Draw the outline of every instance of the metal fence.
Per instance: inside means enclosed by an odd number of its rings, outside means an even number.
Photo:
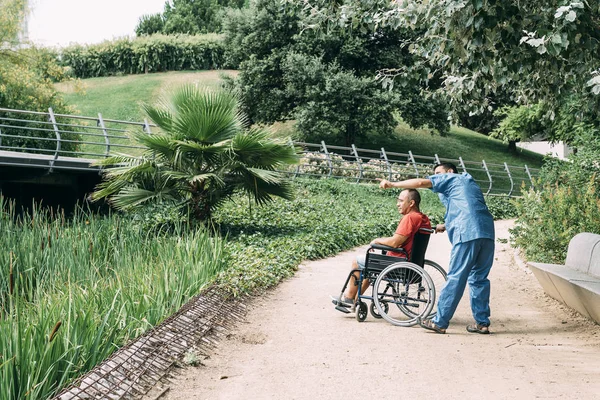
[[[297,142],[289,143],[301,149],[301,163],[284,172],[294,176],[333,177],[357,182],[372,181],[376,178],[386,178],[392,180],[429,176],[434,165],[441,162],[451,162],[457,165],[460,171],[470,173],[478,183],[486,195],[500,195],[513,196],[519,192],[521,186],[532,187],[540,170],[526,166],[488,163],[484,160],[476,161],[461,158],[453,159],[442,158],[435,154],[431,156],[416,155],[409,151],[405,153],[390,152],[382,148],[377,150],[328,145],[323,140],[320,144]],[[47,168],[52,171],[57,160],[67,157],[95,160],[118,154],[141,155],[145,148],[134,143],[127,134],[136,131],[150,134],[158,128],[146,120],[142,122],[130,122],[103,118],[100,113],[95,117],[55,114],[51,108],[47,113],[0,108],[0,150],[44,155],[48,158]],[[11,160],[10,165],[20,165]]]
[[[302,156],[300,162],[295,168],[293,175],[323,176],[353,180],[356,182],[371,181],[377,178],[384,178],[395,181],[403,179],[425,177],[431,175],[433,166],[442,162],[451,162],[458,166],[459,172],[467,172],[473,176],[486,195],[502,195],[513,196],[519,193],[522,185],[528,188],[534,186],[534,182],[539,173],[539,169],[520,166],[509,165],[505,162],[501,164],[493,163],[488,163],[484,160],[479,161],[465,160],[461,157],[455,159],[443,158],[435,154],[431,156],[416,155],[409,151],[405,153],[390,152],[382,148],[378,150],[357,148],[356,146],[346,147],[328,145],[323,141],[319,144],[297,142],[293,144],[302,148]]]

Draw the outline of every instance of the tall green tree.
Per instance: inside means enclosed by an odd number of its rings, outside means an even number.
[[[145,36],[163,32],[165,24],[165,22],[161,13],[157,13],[155,14],[150,14],[141,16],[135,29],[136,35],[139,36]]]
[[[236,87],[240,92],[245,110],[253,122],[266,123],[294,119],[304,140],[334,138],[334,143],[347,144],[356,140],[362,143],[378,141],[373,135],[391,136],[395,125],[393,114],[398,110],[404,120],[414,127],[426,125],[443,133],[449,129],[444,101],[426,97],[425,87],[415,76],[408,76],[392,88],[383,88],[374,78],[378,70],[396,66],[413,64],[412,57],[403,43],[414,33],[410,30],[398,31],[389,29],[374,32],[357,30],[349,31],[337,28],[322,30],[305,29],[305,21],[301,11],[293,7],[288,7],[279,0],[256,0],[245,10],[228,12],[224,27],[225,41],[233,59],[241,64]],[[430,79],[431,84],[435,84],[435,79]]]
[[[225,9],[230,7],[238,9],[244,6],[245,0],[170,0],[165,2],[164,10],[162,14],[146,15],[141,17],[135,30],[138,36],[149,35],[155,33],[173,34],[177,33],[194,34],[217,32],[221,31],[222,16]]]
[[[377,138],[391,133],[397,124],[393,114],[398,108],[400,101],[395,93],[381,89],[372,77],[359,77],[351,70],[342,69],[336,64],[324,64],[320,59],[291,52],[285,59],[283,64],[285,91],[299,103],[292,114],[296,120],[298,129],[303,135],[303,140],[317,143],[324,139],[327,143],[346,145],[356,144],[362,146],[378,142]]]
[[[547,135],[547,127],[544,122],[539,103],[531,106],[505,107],[499,109],[493,114],[501,118],[501,121],[496,129],[491,134],[492,137],[500,138],[509,145],[509,151],[516,152],[516,143],[523,140],[529,139],[537,135]]]
[[[476,113],[492,108],[494,99],[500,94],[510,96],[509,100],[520,104],[546,102],[547,117],[552,118],[565,97],[576,96],[587,100],[581,103],[589,110],[598,110],[600,89],[600,8],[596,2],[561,0],[500,1],[482,0],[467,0],[397,1],[377,0],[361,2],[346,0],[287,0],[294,8],[301,4],[308,26],[330,27],[343,25],[348,30],[363,29],[374,31],[382,26],[394,29],[413,29],[422,33],[408,46],[417,63],[409,67],[428,71],[425,76],[438,75],[443,84],[440,89],[451,98],[454,108]],[[384,78],[390,81],[407,73],[406,68],[388,70]]]
[[[236,97],[226,92],[211,92],[189,85],[176,90],[171,97],[161,99],[156,106],[144,105],[148,117],[162,130],[154,135],[134,134],[135,140],[148,148],[143,157],[117,156],[104,160],[99,164],[112,167],[106,171],[105,181],[101,183],[93,196],[95,200],[106,198],[119,209],[131,209],[147,203],[169,203],[188,209],[194,218],[201,221],[209,220],[213,210],[237,190],[245,191],[258,204],[264,204],[272,200],[274,196],[290,199],[292,195],[291,187],[285,177],[275,170],[298,161],[296,150],[287,141],[273,138],[269,131],[254,128],[248,129],[245,118],[238,110]]]

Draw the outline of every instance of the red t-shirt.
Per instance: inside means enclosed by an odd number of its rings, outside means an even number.
[[[418,232],[420,228],[424,228],[431,229],[431,224],[429,219],[424,213],[413,211],[403,216],[395,232],[395,234],[401,235],[407,237],[407,240],[400,246],[407,251],[410,259],[414,236]],[[392,252],[388,252],[388,255],[393,256],[405,256],[405,254]]]

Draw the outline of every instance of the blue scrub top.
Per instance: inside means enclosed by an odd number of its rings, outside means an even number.
[[[481,189],[470,174],[465,172],[461,174],[453,173],[446,173],[429,176],[432,186],[431,190],[437,194],[446,208],[445,223],[449,239],[452,244],[462,243],[481,238],[495,239],[495,235],[493,218],[486,205]]]

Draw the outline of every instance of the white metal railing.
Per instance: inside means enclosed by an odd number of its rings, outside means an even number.
[[[377,150],[329,145],[323,141],[319,144],[290,141],[290,145],[299,147],[302,153],[300,163],[285,172],[295,177],[300,175],[348,179],[358,182],[384,178],[395,180],[431,175],[434,164],[451,161],[462,171],[469,172],[479,184],[486,195],[502,195],[513,196],[521,186],[532,187],[540,170],[526,166],[511,166],[506,163],[497,164],[480,161],[469,161],[462,158],[452,159],[441,158],[436,154],[429,156],[416,155],[411,152],[401,153],[387,151],[383,148]],[[132,143],[127,133],[139,129],[149,134],[156,126],[147,122],[134,122],[106,119],[99,113],[97,117],[56,114],[51,108],[47,112],[38,112],[0,108],[0,150],[40,154],[45,154],[48,159],[47,168],[52,172],[59,157],[72,157],[97,160],[117,153],[139,155],[147,148]],[[2,165],[10,165],[10,160]]]
[[[347,147],[328,145],[323,141],[319,144],[297,142],[293,144],[302,148],[302,156],[300,162],[291,173],[295,176],[304,175],[352,179],[357,182],[379,178],[385,178],[391,180],[400,180],[415,177],[424,177],[432,174],[433,166],[442,162],[453,162],[461,172],[467,172],[471,174],[481,187],[486,195],[503,195],[514,196],[521,186],[532,187],[539,170],[526,166],[510,166],[505,162],[501,164],[488,163],[484,160],[478,161],[467,161],[460,157],[456,159],[441,158],[436,154],[429,156],[414,155],[410,150],[406,153],[389,152],[382,148],[378,150],[356,148],[354,145]]]

